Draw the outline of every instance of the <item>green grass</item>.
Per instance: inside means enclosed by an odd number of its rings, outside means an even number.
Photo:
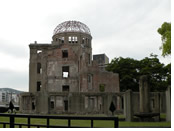
[[[171,127],[171,122],[129,122],[119,121],[119,127]],[[94,120],[94,127],[113,127],[114,123],[113,121],[96,120],[95,122]],[[72,120],[71,122],[71,126],[75,126],[90,127],[90,120]],[[50,125],[52,125],[67,126],[68,124],[68,120],[60,120],[50,119]],[[40,119],[32,118],[31,120],[31,124],[35,124],[46,125],[46,119]],[[20,123],[27,124],[27,119],[25,118],[15,118],[15,123]],[[9,122],[9,118],[7,117],[0,117],[0,122]],[[124,118],[123,114],[118,117]],[[163,115],[161,117],[165,118],[165,114],[161,114]],[[4,125],[0,125],[0,128],[4,127],[2,126]],[[9,127],[9,126],[10,125],[6,126]],[[16,127],[18,127],[17,125]],[[24,128],[26,128],[25,126]]]
[[[166,114],[162,113],[160,114],[160,118],[165,119],[166,119]]]
[[[171,127],[171,122],[119,122],[119,127]]]

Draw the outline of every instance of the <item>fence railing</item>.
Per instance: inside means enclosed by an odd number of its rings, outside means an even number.
[[[28,128],[32,127],[36,127],[38,128],[42,127],[49,128],[88,128],[90,127],[75,126],[70,125],[72,124],[71,121],[74,120],[90,120],[90,126],[92,129],[94,126],[94,120],[97,121],[97,120],[114,121],[114,128],[118,128],[118,117],[99,117],[83,116],[58,116],[42,115],[36,115],[20,114],[6,114],[0,113],[0,117],[7,117],[9,118],[9,122],[2,122],[0,118],[0,125],[3,125],[3,129],[4,128],[8,127],[5,125],[9,125],[10,128],[14,128],[14,127],[18,126],[18,128],[22,128],[23,126],[27,126]],[[67,126],[60,126],[54,125],[50,125],[50,119],[69,120],[68,121]],[[44,119],[46,120],[46,124],[45,125],[35,124],[31,124],[31,119],[33,118]],[[26,118],[27,120],[27,124],[21,123],[17,123],[15,122],[15,118]]]

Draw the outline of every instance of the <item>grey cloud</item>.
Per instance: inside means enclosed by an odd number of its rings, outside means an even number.
[[[10,70],[4,69],[0,69],[0,88],[4,88],[5,87],[17,89],[24,91],[27,91],[28,89],[28,72],[15,72]]]
[[[123,2],[121,2],[120,6],[114,6],[118,3],[116,1],[115,4],[108,6],[108,8],[112,8],[108,10],[110,11],[104,10],[104,8],[99,8],[101,9],[94,13],[97,15],[97,16],[94,21],[98,22],[97,24],[93,24],[92,28],[95,30],[96,31],[94,31],[97,37],[103,37],[111,34],[115,32],[119,32],[118,33],[123,31],[123,32],[133,26],[135,26],[140,23],[145,23],[145,22],[143,21],[147,21],[151,15],[151,13],[160,5],[160,1],[159,0],[151,1],[146,2],[148,1],[133,0],[125,1],[123,0]],[[153,20],[157,18],[154,15],[151,19]],[[119,7],[115,9],[114,7]],[[146,23],[146,24],[150,24],[148,23]],[[144,26],[146,26],[145,24]]]
[[[28,47],[28,46],[25,45],[13,44],[13,42],[9,42],[8,40],[4,40],[0,39],[0,44],[1,48],[0,46],[0,52],[13,56],[22,58],[26,58],[28,55],[28,49],[27,51]]]

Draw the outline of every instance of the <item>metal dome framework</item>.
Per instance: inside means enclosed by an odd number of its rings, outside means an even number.
[[[53,36],[54,35],[55,35],[59,33],[72,32],[78,32],[85,33],[91,35],[90,30],[86,25],[78,21],[66,21],[62,23],[57,26],[54,30]]]

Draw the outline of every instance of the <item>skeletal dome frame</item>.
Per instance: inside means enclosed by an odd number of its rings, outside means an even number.
[[[62,23],[57,26],[54,30],[54,31],[53,35],[60,34],[58,33],[73,32],[78,32],[85,33],[91,35],[90,30],[86,25],[78,21],[66,21]]]

